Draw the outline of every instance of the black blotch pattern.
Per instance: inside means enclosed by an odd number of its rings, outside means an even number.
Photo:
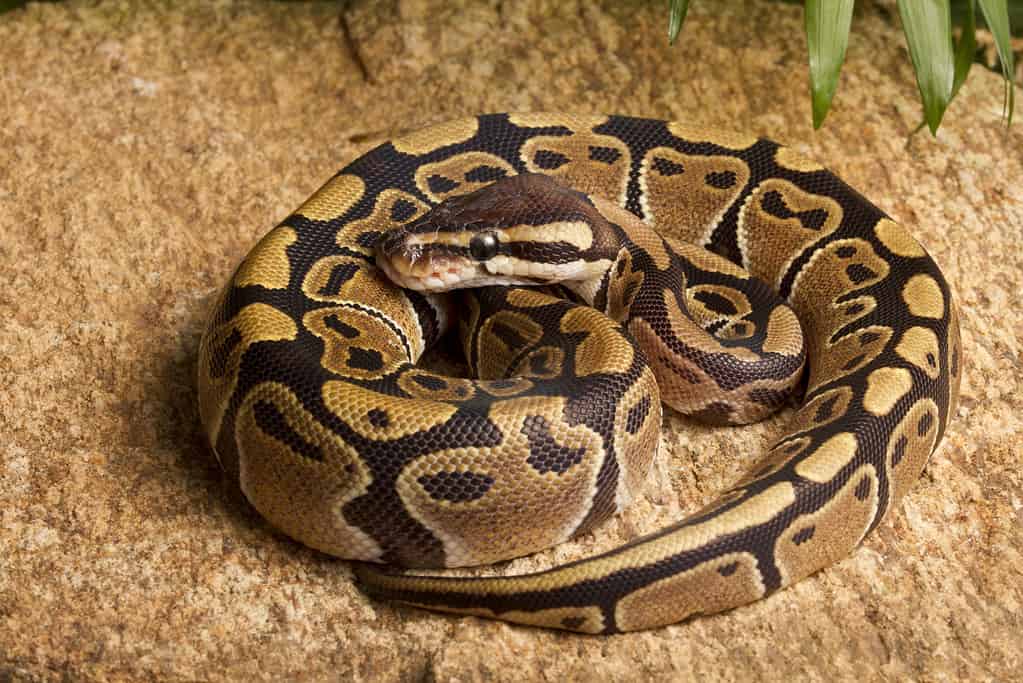
[[[726,425],[734,423],[733,414],[733,408],[727,403],[715,401],[700,409],[689,414],[693,419],[710,424]]]
[[[621,151],[610,147],[596,146],[589,146],[589,160],[597,161],[611,165],[621,158]]]
[[[865,346],[881,338],[881,334],[874,332],[865,332],[860,335],[859,340],[861,346]]]
[[[545,375],[550,373],[551,369],[549,366],[549,353],[545,351],[543,352],[532,355],[529,360],[529,365],[531,373],[538,375]]]
[[[710,186],[719,189],[728,189],[734,186],[737,180],[736,174],[732,171],[723,171],[721,172],[711,172],[705,175],[705,183]]]
[[[936,359],[933,353],[929,352],[926,355],[926,361],[931,368],[936,367]]]
[[[242,336],[238,329],[234,328],[221,344],[211,350],[209,361],[209,375],[214,378],[220,378],[226,373],[227,367],[227,360],[234,349],[242,340]]]
[[[905,454],[905,450],[908,444],[908,439],[904,436],[900,436],[893,449],[892,456],[892,467],[897,466]]]
[[[877,273],[869,268],[857,263],[848,265],[845,272],[849,278],[855,285],[877,277]]]
[[[548,150],[538,150],[534,156],[534,164],[538,167],[545,170],[554,170],[568,163],[570,159],[564,155],[554,151]]]
[[[342,263],[335,266],[328,277],[327,281],[319,291],[319,294],[323,296],[334,296],[338,295],[342,286],[353,277],[360,270],[360,265],[355,263]]]
[[[833,396],[820,404],[813,420],[817,423],[824,422],[832,417],[836,403],[837,403],[839,396]]]
[[[335,313],[324,318],[324,323],[327,328],[335,332],[348,339],[352,339],[358,337],[360,333],[359,329],[348,324],[342,321]]]
[[[920,437],[925,436],[928,432],[933,424],[934,419],[932,413],[928,412],[922,415],[917,425],[917,432]]]
[[[638,288],[639,283],[634,280],[627,283],[622,294],[622,304],[626,307],[630,306]]]
[[[585,618],[576,616],[568,616],[570,617],[565,617],[561,620],[561,624],[567,629],[573,630],[578,628],[585,622]]]
[[[519,332],[509,325],[499,322],[493,322],[490,328],[491,332],[509,348],[514,349],[521,348],[526,344],[526,340]]]
[[[856,315],[862,312],[866,307],[862,304],[857,303],[849,306],[846,309],[846,314],[851,316]]]
[[[836,255],[841,258],[849,258],[855,255],[857,250],[854,246],[849,245],[845,245],[840,247],[836,251]]]
[[[386,428],[390,423],[390,419],[389,415],[385,410],[378,408],[372,408],[367,412],[366,416],[371,425],[378,428]]]
[[[485,165],[481,165],[472,169],[465,174],[465,180],[478,183],[487,183],[494,182],[506,176],[508,172],[504,169],[499,167]]]
[[[257,401],[253,406],[253,413],[257,426],[265,433],[287,445],[291,450],[300,455],[318,461],[323,461],[323,453],[318,447],[302,438],[288,423],[285,418],[273,403],[266,401]]]
[[[696,372],[685,366],[677,365],[672,359],[667,356],[661,355],[660,362],[670,369],[677,375],[681,377],[691,384],[699,384],[702,380]]]
[[[488,475],[469,471],[461,472],[453,472],[441,471],[434,474],[420,476],[417,480],[430,497],[436,500],[443,500],[451,502],[467,502],[482,498],[493,485],[494,479]]]
[[[414,216],[417,210],[415,205],[407,200],[398,198],[393,204],[390,211],[390,216],[393,221],[398,222],[405,222]]]
[[[429,375],[421,375],[417,374],[412,376],[412,381],[424,388],[431,391],[439,391],[447,389],[448,385],[446,381],[438,377]]]
[[[680,164],[664,158],[662,157],[655,157],[652,166],[661,176],[670,176],[679,175],[684,172],[684,167]]]
[[[347,364],[349,368],[371,371],[375,371],[380,370],[383,366],[383,359],[382,355],[378,350],[372,349],[365,349],[358,347],[351,347],[349,350],[349,356],[347,360]]]
[[[782,219],[797,218],[804,228],[818,230],[823,226],[829,213],[820,207],[806,211],[794,212],[785,204],[783,196],[777,191],[773,190],[764,194],[761,204],[763,210],[769,214]]]
[[[560,445],[555,441],[550,431],[550,427],[545,418],[539,415],[531,415],[525,417],[521,431],[528,441],[530,453],[526,462],[537,471],[543,474],[550,472],[562,474],[581,461],[586,451],[585,447],[575,448],[567,448]]]
[[[841,368],[846,371],[850,371],[855,368],[865,360],[866,356],[865,354],[861,354],[852,358],[845,363]]]
[[[649,412],[651,405],[651,397],[645,396],[635,405],[629,409],[626,419],[626,431],[630,434],[636,434],[644,422]]]
[[[811,539],[815,533],[815,526],[811,525],[800,529],[792,538],[792,542],[797,546]]]
[[[780,406],[784,403],[788,393],[784,391],[780,391],[767,388],[759,387],[749,391],[749,396],[752,401],[770,407]]]
[[[871,490],[871,481],[869,476],[863,476],[855,489],[854,494],[858,500],[863,501],[867,498]]]
[[[959,371],[958,356],[958,347],[954,347],[952,353],[950,365],[950,371],[952,376],[958,376]]]
[[[735,335],[741,336],[746,334],[747,328],[746,324],[742,323],[737,323],[732,326],[732,330]]]
[[[458,182],[440,175],[435,174],[427,177],[427,185],[431,193],[436,194],[445,194],[457,188],[461,184]]]
[[[734,315],[738,313],[738,310],[730,299],[715,292],[702,290],[694,293],[694,298],[710,310],[716,313],[724,315]]]
[[[717,571],[720,575],[726,577],[733,575],[737,570],[739,566],[739,562],[733,562],[720,566]]]
[[[358,235],[355,239],[356,244],[363,247],[370,248],[376,245],[382,233],[379,231],[367,231]]]

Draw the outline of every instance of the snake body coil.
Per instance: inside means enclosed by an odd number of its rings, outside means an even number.
[[[941,439],[957,401],[962,356],[955,308],[937,265],[905,230],[824,168],[771,141],[655,120],[554,114],[500,114],[449,122],[382,144],[343,169],[251,251],[218,298],[200,346],[199,393],[201,418],[217,456],[261,514],[285,533],[323,552],[354,560],[361,584],[372,594],[428,608],[595,634],[648,628],[754,601],[846,556],[911,486]],[[639,493],[658,442],[662,402],[712,423],[747,422],[779,407],[798,380],[805,360],[809,368],[803,401],[785,433],[746,477],[694,516],[603,555],[535,574],[500,578],[426,577],[381,571],[370,561],[412,567],[466,566],[522,556],[593,528]],[[474,379],[443,376],[415,364],[456,317]],[[554,290],[519,285],[564,281],[564,299]],[[496,284],[455,296],[432,290]]]

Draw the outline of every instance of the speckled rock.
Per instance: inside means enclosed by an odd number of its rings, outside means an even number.
[[[0,625],[0,680],[199,680],[237,679],[434,680],[925,679],[1013,679],[1023,675],[1023,473],[1020,444],[1023,428],[1023,307],[1023,127],[1000,122],[1001,84],[995,75],[976,69],[937,135],[907,138],[921,116],[909,61],[888,4],[861,4],[834,110],[820,133],[811,130],[801,10],[780,3],[696,2],[677,47],[666,46],[663,3],[574,0],[353,2],[340,18],[335,3],[113,1],[38,4],[0,17]],[[306,549],[269,529],[219,471],[200,437],[194,394],[196,347],[205,308],[246,248],[343,164],[390,135],[453,116],[511,109],[564,109],[677,118],[769,135],[818,157],[912,229],[942,266],[961,303],[966,369],[961,406],[941,449],[896,511],[851,558],[758,604],[654,631],[606,638],[551,633],[469,618],[455,619],[370,601],[353,587],[349,566]],[[745,429],[708,429],[669,413],[648,493],[625,514],[575,542],[491,571],[518,572],[588,555],[650,531],[699,506],[738,477],[783,427],[785,416]]]

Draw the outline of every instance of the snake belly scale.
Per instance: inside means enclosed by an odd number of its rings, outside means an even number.
[[[616,116],[527,113],[487,115],[436,125],[379,145],[342,170],[252,249],[217,298],[199,348],[199,411],[213,451],[259,512],[283,532],[323,552],[354,561],[359,583],[369,594],[431,609],[589,633],[610,633],[655,627],[755,601],[847,556],[909,489],[943,436],[956,404],[962,364],[956,308],[938,267],[910,234],[823,167],[772,141],[663,121]],[[686,520],[598,556],[530,575],[470,578],[410,574],[388,569],[478,565],[531,553],[593,529],[640,493],[659,437],[662,403],[710,422],[739,424],[779,408],[800,380],[805,360],[804,397],[784,433],[743,479]],[[472,378],[446,376],[417,365],[418,358],[450,327],[458,326]],[[483,288],[438,292],[477,283]]]

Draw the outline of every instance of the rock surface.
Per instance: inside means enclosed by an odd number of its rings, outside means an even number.
[[[907,137],[921,116],[911,68],[889,3],[861,5],[834,109],[820,133],[811,130],[801,9],[780,3],[697,2],[676,48],[666,46],[663,3],[574,0],[353,2],[340,19],[335,3],[139,2],[35,4],[0,19],[0,680],[96,679],[623,680],[846,678],[1011,679],[1023,674],[1023,473],[1020,442],[1023,425],[1023,245],[1023,127],[1000,121],[1001,84],[995,75],[975,69],[937,136]],[[269,529],[222,476],[200,438],[194,395],[196,348],[204,310],[230,270],[252,243],[345,162],[391,135],[452,116],[526,108],[629,113],[749,130],[788,142],[820,159],[913,230],[943,268],[961,303],[966,369],[961,406],[942,447],[899,508],[850,559],[756,605],[650,632],[605,638],[545,632],[469,618],[455,619],[370,601],[353,587],[349,566],[303,548]],[[576,542],[498,568],[513,573],[589,555],[651,530],[699,506],[739,476],[783,427],[785,415],[746,430],[707,429],[669,413],[659,457],[645,497],[625,514]]]

